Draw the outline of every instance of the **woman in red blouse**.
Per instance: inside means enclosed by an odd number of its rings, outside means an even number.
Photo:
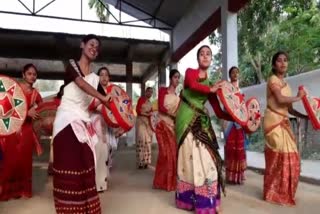
[[[187,69],[186,71],[183,91],[180,96],[181,102],[177,111],[175,122],[175,131],[178,145],[177,170],[176,206],[181,209],[193,211],[197,214],[212,213],[221,213],[221,195],[220,191],[224,191],[224,185],[222,173],[223,162],[218,151],[219,147],[210,119],[205,107],[205,103],[209,100],[212,104],[213,108],[220,108],[217,99],[213,100],[209,97],[214,97],[217,90],[223,86],[223,82],[211,83],[207,75],[212,59],[212,53],[209,46],[201,46],[197,53],[198,69]]]
[[[37,68],[32,64],[28,64],[24,66],[22,74],[23,76],[23,81],[20,85],[26,97],[28,110],[27,118],[22,126],[20,131],[7,137],[1,141],[4,155],[3,165],[3,169],[1,169],[0,178],[0,200],[7,200],[14,198],[24,197],[29,198],[32,196],[32,154],[34,147],[39,155],[42,151],[41,147],[32,127],[32,120],[37,119],[39,116],[35,109],[37,105],[41,103],[42,99],[37,89],[33,88],[33,84],[36,82],[37,76]]]
[[[148,165],[151,164],[151,149],[152,137],[153,133],[151,127],[149,123],[149,118],[151,117],[152,109],[152,105],[150,101],[150,97],[151,98],[153,93],[153,89],[150,87],[148,87],[145,92],[145,96],[141,96],[138,100],[136,108],[137,115],[138,115],[136,119],[136,156],[137,154],[136,164],[138,169],[144,169],[148,168]]]
[[[176,188],[176,165],[177,157],[176,159],[177,148],[176,137],[174,129],[174,118],[180,102],[180,98],[176,94],[176,88],[179,83],[180,75],[179,71],[174,69],[170,71],[169,78],[170,76],[170,83],[169,87],[161,87],[159,90],[158,101],[159,121],[156,127],[156,136],[159,150],[153,185],[154,188],[167,190],[168,191],[174,191]]]
[[[245,171],[247,166],[246,163],[245,138],[245,133],[241,126],[237,123],[233,121],[224,121],[224,131],[226,142],[224,152],[225,150],[225,161],[226,175],[225,177],[227,182],[231,184],[243,184],[245,179]],[[240,92],[239,83],[239,76],[240,70],[234,66],[229,69],[229,75],[231,84]]]

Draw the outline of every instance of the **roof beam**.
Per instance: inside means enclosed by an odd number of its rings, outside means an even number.
[[[56,50],[57,54],[61,56],[62,58],[66,60],[67,59],[71,58],[68,53],[71,51],[67,48],[67,41],[66,36],[59,34],[56,35],[54,35],[56,42],[55,40],[56,44]]]
[[[155,11],[153,13],[153,17],[155,17],[156,18],[159,11],[164,1],[165,0],[161,0]],[[149,24],[151,24],[152,20],[150,20]]]
[[[142,81],[142,83],[144,83],[152,77],[158,70],[158,66],[162,64],[167,65],[168,65],[170,60],[171,54],[170,49],[165,49],[167,50],[164,50],[159,61],[154,61],[152,64],[151,63],[143,74],[141,79]]]
[[[155,74],[157,70],[157,64],[153,64],[155,63],[151,64],[150,64],[142,76],[141,81],[143,83],[144,83],[150,79],[154,74],[155,76]]]
[[[122,8],[124,3],[125,4],[145,14],[148,16],[156,19],[160,22],[161,22],[166,25],[170,27],[171,28],[173,28],[173,26],[165,21],[161,19],[154,17],[154,15],[149,13],[142,9],[127,1],[123,0],[121,0]],[[118,9],[119,9],[119,5],[115,4],[117,5],[113,5]],[[104,0],[107,2],[108,2],[108,0]]]
[[[129,44],[127,48],[127,60],[128,62],[132,62],[133,60],[134,52],[136,48],[137,45],[135,45]]]
[[[177,62],[186,54],[200,42],[216,29],[221,24],[220,19],[221,14],[220,7],[220,0],[202,0],[200,4],[195,3],[191,9],[183,16],[179,22],[175,27],[173,31],[172,41],[173,55],[173,61]]]
[[[40,79],[57,80],[63,80],[64,78],[64,72],[44,72],[38,71],[38,73],[37,78]],[[13,78],[22,78],[22,74],[21,70],[15,70],[7,69],[4,71],[5,70],[0,70],[0,74],[9,76]]]
[[[51,60],[55,60],[59,61],[64,60],[78,56],[80,52],[77,48],[73,49],[67,50],[60,45],[56,46],[55,49],[51,48],[30,46],[24,45],[26,46],[12,47],[0,47],[0,57],[7,58],[23,58],[30,59]],[[107,63],[124,64],[128,61],[128,57],[132,57],[131,61],[138,62],[149,62],[154,60],[154,56],[150,55],[151,56],[139,57],[135,57],[133,53],[134,47],[132,51],[128,53],[130,54],[126,56],[120,55],[113,55],[109,53],[102,52],[94,62],[101,63]]]
[[[170,27],[157,27],[151,26],[139,25],[127,24],[110,22],[106,21],[102,21],[77,18],[63,17],[59,16],[45,15],[38,14],[31,12],[32,13],[18,12],[12,11],[0,10],[0,13],[5,14],[10,14],[14,15],[27,16],[43,18],[47,18],[60,20],[64,20],[82,22],[93,23],[102,24],[126,26],[130,27],[141,28],[153,29],[157,29],[165,31],[170,31],[172,30],[172,26],[169,25],[162,21],[160,21]]]
[[[171,57],[172,53],[170,49],[169,48],[165,50],[164,51],[161,56],[161,61],[159,61],[163,64],[168,65],[170,63],[171,59]]]
[[[64,72],[60,71],[52,72],[44,72],[40,70],[39,72],[38,70],[38,79],[57,80],[63,80],[64,78]],[[6,70],[0,70],[0,74],[9,76],[15,78],[20,78],[22,77],[21,70],[14,70],[8,69]],[[125,76],[115,75],[111,75],[110,79],[111,79],[112,82],[126,82],[126,78]],[[141,83],[141,77],[137,77],[136,76],[132,77],[132,83]]]
[[[228,0],[228,7],[230,8],[228,8],[230,12],[236,13],[237,12],[247,4],[250,0]]]

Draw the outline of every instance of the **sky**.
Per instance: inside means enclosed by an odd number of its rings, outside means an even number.
[[[87,34],[91,33],[103,36],[114,37],[127,38],[144,39],[165,41],[169,41],[170,39],[169,35],[157,29],[151,29],[102,24],[60,20],[56,19],[42,18],[26,16],[6,14],[0,13],[0,27],[2,28],[40,31],[55,32],[61,32],[73,34]],[[38,14],[44,15],[61,16],[71,18],[80,18],[80,11],[81,5],[79,0],[56,0],[50,5]],[[178,65],[178,69],[183,75],[188,67],[196,67],[197,65],[196,54],[198,47],[204,44],[210,45],[207,38],[200,43],[179,61]],[[0,10],[5,11],[11,11],[25,13],[29,13],[18,0],[0,0]],[[83,0],[83,19],[98,20],[94,9],[90,9],[88,5],[88,0]],[[52,0],[36,0],[36,11],[38,10],[51,1]],[[134,20],[134,18],[126,14],[122,13],[121,16],[122,21],[127,21]],[[25,5],[32,10],[33,0],[21,0]],[[119,11],[112,6],[110,6],[110,10],[118,19],[119,15]],[[134,86],[134,90],[138,92],[138,85]],[[214,53],[217,49],[213,46],[211,46]],[[116,21],[110,16],[111,23]],[[147,25],[147,24],[139,22],[140,24]]]

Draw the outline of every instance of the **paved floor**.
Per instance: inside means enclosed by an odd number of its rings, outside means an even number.
[[[153,169],[139,170],[135,170],[135,153],[130,149],[125,151],[119,151],[116,156],[115,163],[112,173],[112,180],[108,191],[99,195],[102,205],[103,213],[112,214],[137,214],[144,213],[148,214],[187,213],[193,213],[176,209],[174,205],[174,193],[172,193],[152,189]],[[247,180],[245,185],[241,186],[227,186],[227,197],[223,198],[223,202],[222,206],[224,214],[271,214],[275,213],[288,214],[299,214],[303,213],[310,214],[320,214],[320,186],[311,185],[300,182],[297,197],[297,206],[293,208],[289,207],[283,207],[267,203],[261,200],[262,190],[262,176],[252,171],[247,171]],[[46,164],[35,164],[34,171],[34,197],[28,200],[22,199],[5,202],[0,202],[0,214],[55,214],[52,193],[52,179],[46,175]]]

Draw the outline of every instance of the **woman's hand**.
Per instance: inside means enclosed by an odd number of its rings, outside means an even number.
[[[118,129],[115,133],[115,137],[117,138],[121,137],[124,133],[124,130],[120,128],[121,129]]]
[[[224,83],[224,81],[220,81],[218,82],[211,87],[210,90],[211,93],[216,93],[217,90],[223,87]]]
[[[147,117],[151,117],[152,113],[150,112],[142,114],[143,115]]]
[[[40,117],[38,113],[37,112],[34,107],[32,108],[28,111],[28,116],[32,118],[34,120],[41,118]]]
[[[108,94],[105,96],[103,96],[102,100],[101,98],[101,103],[107,107],[109,110],[110,108],[110,102],[112,101],[112,97]]]
[[[306,95],[308,94],[304,91],[306,90],[298,90],[297,97],[301,98],[300,99]]]

